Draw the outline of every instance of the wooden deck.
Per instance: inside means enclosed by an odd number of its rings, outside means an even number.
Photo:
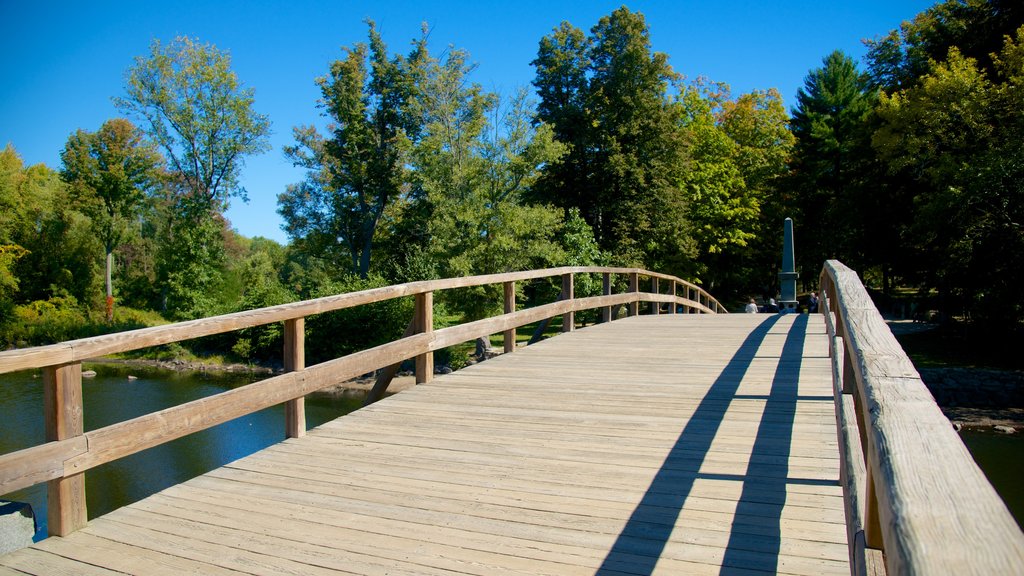
[[[448,375],[344,417],[93,521],[79,531],[0,558],[0,574],[502,574],[849,574],[829,359],[822,316],[733,315],[640,316],[579,330]]]

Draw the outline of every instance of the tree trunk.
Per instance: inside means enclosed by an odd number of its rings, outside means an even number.
[[[106,268],[105,273],[106,295],[106,319],[108,323],[113,322],[113,308],[114,302],[112,290],[112,268],[113,264],[112,249],[108,247],[106,253]]]

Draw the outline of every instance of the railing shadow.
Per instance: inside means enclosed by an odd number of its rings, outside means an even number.
[[[723,559],[720,575],[737,574],[739,567],[749,567],[752,560],[757,563],[756,568],[769,572],[777,571],[781,540],[781,516],[787,493],[788,466],[798,395],[799,372],[802,363],[808,316],[800,315],[794,322],[788,333],[779,359],[751,453],[741,495],[736,509],[728,543]],[[759,534],[755,537],[741,528],[745,518],[757,515]],[[769,454],[773,461],[770,465],[765,457]],[[757,558],[750,558],[752,552]]]
[[[770,571],[776,570],[781,539],[780,518],[786,495],[786,469],[797,398],[796,380],[798,376],[807,322],[806,316],[797,317],[787,336],[759,427],[745,475],[700,474],[700,469],[741,381],[756,357],[760,346],[780,317],[774,315],[767,318],[750,333],[719,375],[688,421],[650,485],[595,574],[651,574],[665,548],[680,514],[698,478],[743,481],[743,492],[734,517],[734,524],[724,556],[721,575],[754,569]],[[752,521],[756,523],[756,530],[748,529]],[[748,530],[738,526],[746,523]]]

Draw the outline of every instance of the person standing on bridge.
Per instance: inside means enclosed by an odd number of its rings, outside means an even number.
[[[813,314],[818,312],[819,303],[819,299],[816,293],[812,292],[809,299],[808,310],[809,313]]]
[[[751,298],[748,304],[746,305],[745,310],[746,313],[758,313],[758,307],[756,303],[755,299]]]

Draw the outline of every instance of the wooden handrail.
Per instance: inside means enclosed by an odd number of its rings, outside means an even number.
[[[559,268],[409,283],[156,327],[71,341],[49,346],[0,352],[0,373],[43,367],[47,413],[48,443],[0,455],[0,495],[49,481],[49,534],[63,536],[86,525],[84,472],[97,466],[277,404],[286,403],[286,436],[301,436],[305,431],[302,399],[307,394],[409,358],[417,358],[417,382],[428,382],[433,371],[433,352],[455,344],[496,333],[505,333],[507,351],[514,350],[515,327],[560,315],[571,324],[576,311],[625,305],[634,310],[640,301],[667,303],[700,313],[726,312],[719,302],[698,287],[679,278],[635,268],[567,267]],[[86,359],[282,321],[285,322],[285,353],[286,373],[248,385],[84,433],[82,427],[81,362]],[[416,297],[416,312],[407,335],[398,340],[305,368],[303,330],[305,316],[408,296]],[[433,291],[502,283],[505,314],[433,331]],[[562,297],[556,302],[516,311],[514,282],[549,277],[562,277]],[[604,275],[605,295],[583,298],[574,298],[573,275],[589,273]],[[668,280],[673,286],[670,294],[637,292],[637,276]],[[609,275],[622,273],[630,277],[631,292],[611,295]],[[684,285],[686,298],[676,296],[675,285]],[[696,291],[697,300],[690,299],[691,290]]]
[[[841,456],[841,481],[844,487],[852,574],[867,574],[883,558],[888,575],[974,574],[983,575],[1019,573],[1024,565],[1024,534],[975,462],[921,380],[919,374],[882,319],[856,273],[834,259],[826,262],[820,276],[822,310],[828,331]]]
[[[636,274],[674,281],[707,296],[709,312],[726,312],[720,303],[697,286],[676,277],[635,268],[591,267],[563,267],[558,268],[415,282],[371,289],[189,321],[75,340],[52,345],[12,350],[0,352],[0,374],[10,372],[82,361],[87,359],[228,332],[392,299],[435,291],[583,273]]]

